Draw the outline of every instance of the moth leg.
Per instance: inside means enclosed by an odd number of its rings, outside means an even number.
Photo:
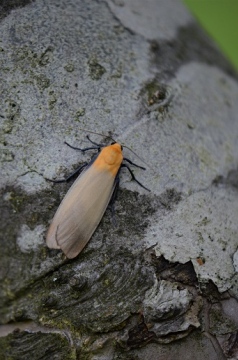
[[[130,160],[129,159],[124,157],[123,160],[128,162],[130,164],[134,166],[143,170],[145,170],[147,169],[134,163]]]
[[[86,151],[95,149],[99,151],[100,149],[100,147],[98,146],[89,147],[85,148],[81,148],[75,147],[66,142],[65,143],[66,145],[75,150],[78,150],[84,153]]]
[[[148,191],[151,191],[147,188],[135,178],[135,176],[130,168],[127,164],[122,164],[121,167],[123,167],[127,168],[130,173],[131,176],[133,181],[137,182],[138,184],[139,185],[143,188]]]
[[[86,136],[86,137],[92,144],[97,146],[97,148],[101,148],[106,145],[101,145],[95,142],[90,139],[89,135]]]
[[[55,180],[46,178],[45,179],[52,182],[56,183],[60,183],[67,182],[77,174],[81,172],[83,168],[87,166],[88,164],[89,163],[84,163],[84,164],[75,170],[74,172],[64,179]]]

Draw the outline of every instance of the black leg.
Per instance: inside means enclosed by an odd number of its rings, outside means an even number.
[[[66,178],[65,179],[55,180],[50,179],[46,178],[45,179],[51,182],[58,183],[68,182],[68,181],[78,173],[80,173],[82,169],[88,165],[88,163],[84,163],[83,165],[78,168],[71,174]]]
[[[141,187],[148,191],[151,191],[147,188],[136,179],[131,169],[130,168],[127,164],[122,164],[121,167],[126,167],[130,173],[132,178],[132,180],[133,180],[138,183]]]
[[[95,142],[90,139],[89,135],[86,136],[87,138],[92,144],[97,146],[97,148],[101,148],[106,145],[101,145]]]
[[[65,144],[71,148],[75,150],[78,150],[84,152],[90,150],[95,149],[99,151],[104,145],[101,145],[95,142],[90,139],[89,135],[86,136],[89,141],[94,145],[96,146],[84,148],[83,149],[81,148],[75,147],[71,145],[65,141]]]
[[[123,158],[123,160],[128,162],[130,164],[134,166],[143,170],[145,170],[147,169],[134,163],[130,160],[127,158]]]
[[[79,150],[79,151],[83,152],[94,149],[95,151],[95,149],[100,150],[100,147],[98,146],[91,147],[85,148],[82,149],[82,148],[75,147],[66,142],[65,143],[66,145],[75,150]]]

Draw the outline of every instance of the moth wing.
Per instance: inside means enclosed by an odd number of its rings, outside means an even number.
[[[100,171],[92,165],[82,173],[69,190],[59,207],[55,215],[48,231],[46,240],[48,247],[53,248],[61,249],[68,258],[74,258],[79,254],[90,239],[92,235],[99,223],[103,215],[110,200],[115,187],[115,178],[111,173],[106,170]]]

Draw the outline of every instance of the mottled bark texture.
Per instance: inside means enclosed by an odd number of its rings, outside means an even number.
[[[14,360],[37,359],[110,359],[130,360],[236,359],[238,355],[237,327],[238,323],[237,285],[238,253],[237,247],[238,231],[238,91],[237,76],[227,62],[178,0],[116,0],[112,1],[60,0],[12,1],[1,2],[0,43],[0,111],[1,209],[0,232],[1,239],[0,264],[0,359]],[[48,249],[45,244],[45,235],[51,219],[70,184],[51,184],[45,178],[62,178],[93,156],[93,151],[83,154],[65,146],[64,141],[79,147],[87,146],[86,132],[81,129],[88,129],[111,136],[132,149],[134,154],[124,147],[124,155],[148,170],[133,169],[135,177],[152,191],[146,191],[130,179],[130,174],[123,170],[120,177],[120,185],[113,212],[108,211],[84,251],[75,259],[68,261],[61,251]],[[91,134],[92,139],[103,144],[108,140]]]

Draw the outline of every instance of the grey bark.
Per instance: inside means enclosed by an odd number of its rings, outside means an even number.
[[[237,359],[238,293],[237,279],[238,257],[238,169],[238,92],[237,75],[223,56],[178,0],[123,1],[38,0],[1,2],[0,78],[0,105],[1,212],[0,231],[1,241],[0,264],[0,359],[177,359]],[[59,250],[49,250],[45,244],[45,235],[50,221],[70,184],[50,184],[45,178],[62,178],[93,155],[76,152],[64,145],[64,141],[83,148],[87,143],[84,128],[110,136],[132,149],[140,158],[125,148],[124,154],[135,162],[146,163],[147,171],[133,170],[137,178],[150,189],[150,193],[131,180],[126,172],[121,173],[120,188],[115,205],[115,219],[108,210],[88,245],[78,257],[69,261]],[[103,144],[106,139],[91,134],[92,139]]]

